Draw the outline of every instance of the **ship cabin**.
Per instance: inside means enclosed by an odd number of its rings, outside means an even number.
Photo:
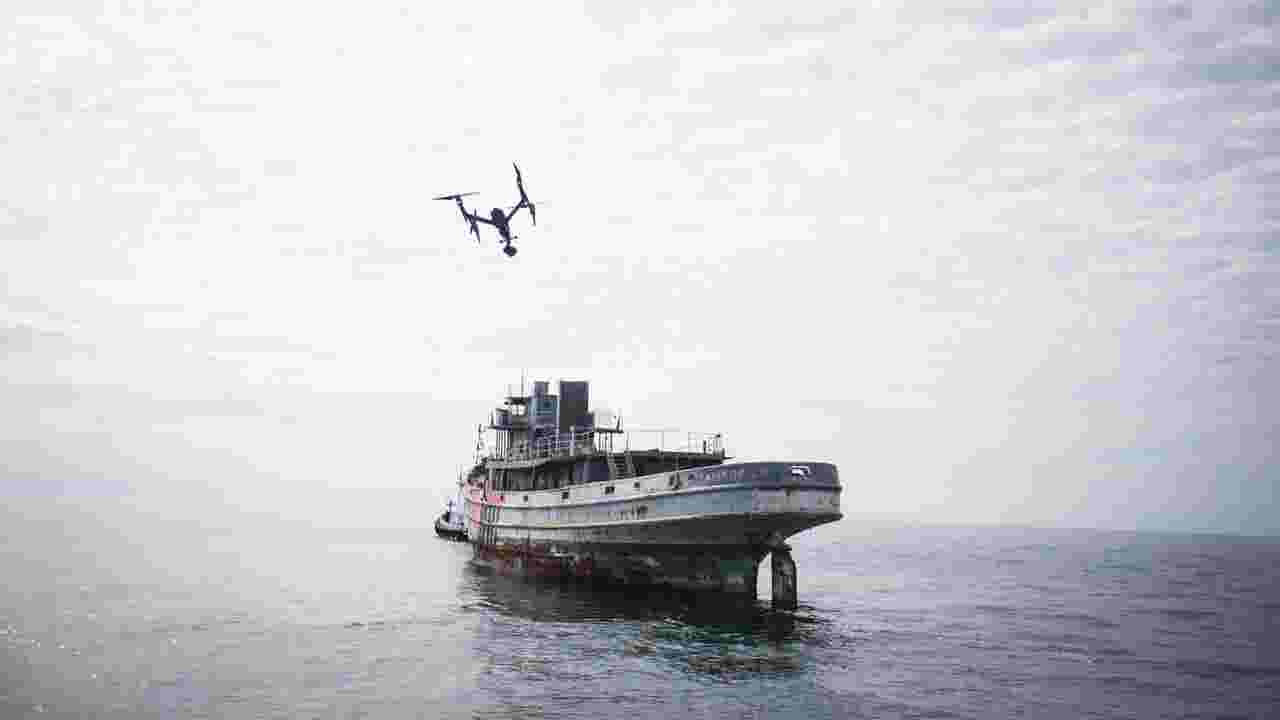
[[[534,381],[531,393],[507,394],[502,407],[495,409],[487,427],[496,433],[496,443],[486,457],[468,475],[468,483],[484,482],[487,490],[496,492],[548,490],[715,465],[727,460],[720,433],[691,433],[668,429],[648,430],[624,430],[620,419],[606,412],[589,412],[589,382],[560,380],[558,394],[551,394],[549,381]]]

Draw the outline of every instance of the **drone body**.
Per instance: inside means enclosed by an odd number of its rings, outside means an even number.
[[[511,231],[510,222],[521,208],[527,208],[534,225],[536,226],[536,212],[535,205],[528,198],[523,187],[522,179],[519,168],[513,162],[520,199],[517,204],[508,212],[499,207],[492,208],[488,219],[466,209],[462,198],[476,193],[463,193],[436,197],[435,200],[454,200],[478,243],[480,239],[478,223],[483,223],[493,226],[497,231],[503,245],[503,252],[510,258],[518,252],[512,245],[512,240],[516,238]]]

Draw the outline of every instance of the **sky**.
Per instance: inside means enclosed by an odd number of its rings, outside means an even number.
[[[592,405],[620,413],[629,427],[722,432],[734,458],[830,461],[839,465],[845,512],[889,515],[907,522],[1280,534],[1280,7],[1273,3],[997,3],[946,10],[932,3],[734,3],[658,4],[319,2],[305,4],[10,1],[0,25],[0,493],[11,512],[122,507],[179,522],[216,526],[238,516],[338,527],[426,526],[471,458],[477,425],[519,379],[590,379]],[[518,257],[504,257],[490,232],[477,245],[453,206],[430,197],[469,190],[478,209],[516,201],[511,162],[519,162],[540,223],[516,220]]]

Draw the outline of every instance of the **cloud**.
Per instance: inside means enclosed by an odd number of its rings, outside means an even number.
[[[95,411],[114,409],[135,452],[146,454],[148,431],[162,428],[166,463],[182,457],[180,444],[225,449],[274,479],[278,499],[307,473],[359,474],[361,453],[382,453],[385,476],[452,475],[452,448],[469,448],[468,417],[484,415],[495,389],[522,370],[592,379],[594,396],[639,419],[725,431],[741,454],[835,459],[869,503],[934,519],[1272,529],[1243,499],[1212,505],[1219,476],[1241,497],[1275,510],[1272,431],[1277,316],[1276,14],[1268,5],[993,3],[959,9],[902,3],[660,7],[524,8],[478,35],[410,8],[374,4],[356,18],[317,8],[304,34],[292,11],[255,8],[249,29],[236,3],[179,12],[17,19],[4,109],[12,130],[0,219],[6,389],[42,415],[42,443],[97,458]],[[477,190],[476,208],[511,202],[510,160],[518,158],[534,198],[548,201],[537,228],[521,226],[516,259],[500,256],[490,235],[478,246],[437,193]],[[412,448],[424,441],[398,426],[431,428],[431,452],[404,450],[371,438],[384,431]],[[329,467],[302,456],[317,445],[342,456]],[[545,43],[551,30],[573,45]]]
[[[57,330],[43,329],[22,323],[9,327],[0,327],[0,347],[7,353],[30,352],[37,352],[47,348],[55,348],[59,349],[80,347],[70,334]]]

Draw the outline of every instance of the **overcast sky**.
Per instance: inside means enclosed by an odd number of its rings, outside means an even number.
[[[713,3],[642,10],[609,3],[191,2],[178,11],[139,1],[10,0],[0,24],[0,464],[6,505],[124,504],[200,521],[239,510],[323,525],[426,525],[471,452],[476,426],[518,377],[590,379],[592,404],[616,409],[630,425],[723,432],[738,458],[831,460],[840,466],[846,511],[894,514],[910,521],[1280,533],[1280,9],[1260,3],[1000,4],[949,12],[929,3]],[[430,196],[472,190],[476,208],[515,202],[511,161],[519,161],[541,224],[517,220],[519,256],[504,258],[489,232],[477,246],[453,207]]]

